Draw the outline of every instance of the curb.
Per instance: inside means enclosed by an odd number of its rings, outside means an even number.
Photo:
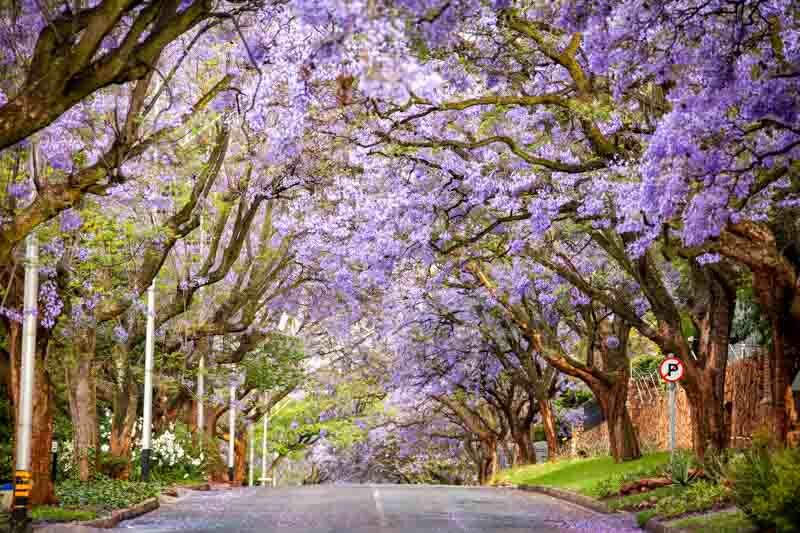
[[[687,517],[685,514],[684,516],[671,518],[665,521],[655,518],[648,520],[644,527],[645,530],[651,533],[683,533],[688,530],[669,525],[669,522],[678,520]],[[699,517],[707,515],[717,514],[721,512],[726,512],[725,510],[721,511],[702,512],[697,514],[690,514],[689,516],[697,516]],[[749,529],[742,530],[741,533],[758,533],[759,529],[754,526]],[[727,510],[734,510],[730,508]]]
[[[589,497],[574,492],[552,487],[533,485],[517,485],[511,487],[520,490],[548,495],[549,496],[564,500],[570,503],[584,507],[596,512],[604,514],[615,514],[604,503]]]
[[[684,531],[684,530],[676,527],[670,526],[667,523],[663,522],[656,518],[651,518],[646,522],[644,526],[644,530],[653,533],[680,533]]]

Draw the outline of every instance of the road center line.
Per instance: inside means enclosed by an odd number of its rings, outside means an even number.
[[[381,497],[379,491],[376,487],[373,487],[372,492],[375,503],[376,510],[378,514],[380,527],[383,528],[387,526],[382,502]]]

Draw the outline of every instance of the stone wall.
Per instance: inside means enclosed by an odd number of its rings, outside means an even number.
[[[763,355],[738,360],[729,364],[726,371],[725,402],[731,434],[731,446],[738,447],[747,446],[753,433],[761,423],[759,406],[766,384],[766,363]],[[629,390],[628,407],[642,447],[645,452],[668,449],[669,442],[668,397],[666,390],[649,390],[650,394],[640,395],[634,387]],[[609,452],[607,424],[603,424],[586,431],[579,427],[574,428],[570,451],[573,456],[582,454],[595,455]],[[676,439],[678,448],[691,449],[693,444],[689,407],[685,392],[679,386],[676,392]]]

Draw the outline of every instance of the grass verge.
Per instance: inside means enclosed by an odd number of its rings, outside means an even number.
[[[625,477],[640,471],[651,471],[665,464],[669,458],[669,452],[660,452],[644,456],[637,460],[617,464],[610,456],[584,459],[575,459],[532,465],[501,471],[495,478],[495,483],[506,483],[550,486],[572,490],[591,497],[598,497],[610,492],[618,491]]]
[[[681,519],[669,523],[669,525],[678,528],[697,533],[738,533],[755,529],[752,523],[740,510],[734,511],[723,511],[715,513]]]
[[[31,511],[31,518],[36,521],[61,522],[82,521],[91,520],[97,517],[96,512],[89,510],[64,508],[56,506],[34,506]]]
[[[644,528],[645,525],[649,520],[657,515],[656,511],[653,509],[648,509],[650,510],[641,511],[635,514],[637,523],[640,528]]]

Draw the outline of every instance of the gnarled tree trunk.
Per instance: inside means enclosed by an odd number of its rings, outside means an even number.
[[[699,339],[696,340],[697,358],[689,354],[682,354],[682,359],[686,367],[685,376],[681,383],[687,394],[691,416],[694,452],[701,459],[710,448],[719,450],[728,447],[724,402],[724,392],[731,326],[735,302],[735,292],[727,285],[723,279],[705,271],[705,294],[698,310],[694,312],[699,329]]]
[[[494,439],[483,439],[481,442],[481,456],[478,480],[480,485],[487,485],[494,477],[498,470],[498,463],[497,441]]]
[[[780,442],[785,442],[789,430],[800,423],[800,419],[791,388],[793,378],[800,369],[800,323],[794,315],[800,310],[791,310],[795,298],[794,289],[778,283],[779,279],[767,272],[756,271],[754,275],[754,286],[761,306],[771,323],[771,335],[772,345],[768,358],[768,389],[765,396],[767,426],[772,436]]]
[[[609,386],[596,386],[591,389],[597,398],[603,412],[606,418],[609,435],[610,452],[617,462],[635,459],[641,457],[641,452],[635,430],[626,405],[628,393],[629,370],[620,370],[619,376],[614,383]]]
[[[97,409],[96,380],[94,363],[96,337],[94,328],[85,328],[76,331],[72,340],[74,344],[67,359],[65,367],[65,373],[71,419],[73,424],[73,436],[74,454],[77,462],[79,479],[84,482],[89,480],[92,472],[91,461],[95,461],[95,468],[99,457],[99,443]]]
[[[129,479],[131,472],[130,458],[134,445],[134,430],[138,419],[140,391],[140,386],[133,375],[129,359],[129,347],[125,345],[119,345],[114,348],[114,374],[112,394],[112,423],[110,435],[110,451],[116,465],[111,474],[120,479]]]
[[[555,457],[558,451],[558,446],[556,426],[551,403],[549,399],[540,399],[538,402],[539,410],[542,420],[545,436],[548,446],[548,456],[552,458]]]

